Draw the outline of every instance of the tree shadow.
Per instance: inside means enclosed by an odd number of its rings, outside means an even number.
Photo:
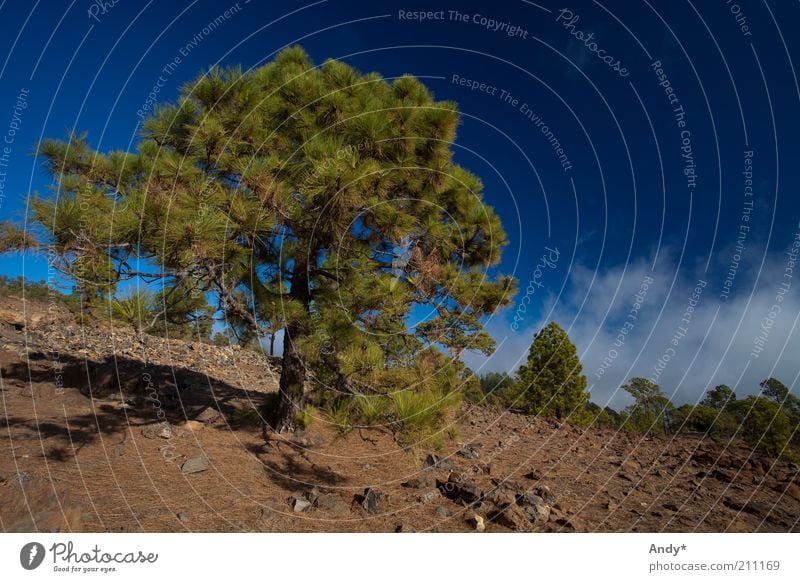
[[[230,421],[234,420],[235,400],[245,400],[260,403],[264,398],[264,392],[243,389],[189,368],[146,363],[135,359],[110,356],[101,361],[86,360],[63,354],[59,356],[58,365],[54,366],[52,358],[40,352],[31,354],[27,361],[3,365],[3,379],[25,385],[37,385],[38,398],[56,398],[65,391],[73,391],[73,395],[81,394],[92,411],[84,414],[68,414],[61,423],[50,414],[46,419],[23,417],[24,413],[6,414],[0,420],[0,426],[7,425],[9,431],[1,431],[0,440],[43,439],[54,446],[46,455],[55,459],[64,459],[72,451],[99,438],[122,433],[132,428],[166,421],[174,425],[192,419],[209,407]]]
[[[350,480],[329,468],[321,467],[312,462],[303,449],[289,442],[283,442],[279,445],[274,440],[272,445],[260,445],[254,444],[246,445],[247,451],[254,455],[264,466],[266,475],[271,481],[285,490],[292,492],[297,491],[308,491],[315,487],[343,487]]]

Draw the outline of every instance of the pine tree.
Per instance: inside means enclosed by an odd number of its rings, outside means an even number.
[[[734,402],[736,401],[736,394],[730,387],[724,384],[721,384],[709,391],[707,393],[701,404],[719,410],[723,410]]]
[[[635,403],[624,410],[625,417],[624,426],[644,434],[655,434],[662,435],[667,432],[667,427],[672,424],[672,412],[674,407],[670,401],[662,392],[659,385],[649,379],[638,377],[634,377],[621,387],[634,397]]]
[[[55,195],[33,201],[43,240],[56,254],[55,266],[73,276],[88,296],[108,296],[122,280],[140,277],[146,282],[160,281],[175,292],[215,297],[224,315],[262,338],[282,328],[285,334],[276,430],[292,429],[309,387],[354,395],[382,389],[374,383],[410,366],[419,352],[431,344],[444,347],[455,359],[467,348],[491,353],[494,343],[482,327],[481,319],[509,301],[516,282],[507,276],[489,277],[485,269],[498,263],[507,239],[497,214],[483,202],[481,179],[454,163],[451,146],[460,119],[455,102],[437,101],[419,80],[407,75],[390,82],[373,73],[363,75],[344,63],[331,60],[316,68],[300,47],[283,50],[272,63],[251,71],[213,69],[184,88],[176,104],[162,106],[143,123],[143,135],[135,153],[93,151],[84,136],[72,135],[67,141],[45,140],[39,149],[56,181]],[[407,325],[414,305],[424,305],[433,314],[414,329]],[[30,248],[36,245],[7,228],[2,242]]]
[[[586,416],[589,397],[586,378],[582,373],[582,366],[575,346],[571,341],[566,331],[554,322],[550,322],[547,326],[537,333],[531,345],[526,365],[521,367],[518,374],[519,407],[531,413],[565,419],[575,422],[582,422]]]

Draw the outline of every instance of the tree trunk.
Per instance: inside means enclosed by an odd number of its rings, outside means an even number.
[[[275,428],[276,432],[294,431],[297,424],[298,412],[302,412],[305,402],[305,383],[307,374],[306,363],[298,348],[298,341],[309,333],[303,321],[294,321],[287,324],[284,328],[282,368],[279,386],[279,403],[276,417]],[[294,266],[290,292],[290,296],[302,304],[308,312],[310,300],[309,278],[307,263],[300,261]],[[315,257],[316,249],[309,254]]]
[[[280,398],[276,417],[275,428],[276,432],[294,431],[296,427],[297,412],[302,411],[304,404],[306,372],[305,363],[296,346],[298,326],[290,326],[285,330],[281,373],[279,385]]]

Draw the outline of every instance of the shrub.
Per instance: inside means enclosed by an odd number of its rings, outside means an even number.
[[[340,436],[344,436],[352,430],[352,426],[350,418],[352,401],[351,397],[345,396],[341,396],[332,400],[325,408],[325,412],[337,432]]]
[[[146,331],[150,328],[155,315],[156,300],[152,294],[145,290],[140,289],[136,289],[118,298],[112,299],[110,309],[112,319],[127,325],[131,326],[139,333]]]
[[[394,411],[402,441],[406,444],[421,443],[434,437],[441,438],[441,433],[449,423],[448,413],[459,403],[459,396],[456,392],[445,393],[440,391],[427,389],[416,391],[410,389],[397,392],[392,395]]]
[[[378,425],[386,419],[386,415],[391,409],[392,401],[388,396],[382,395],[372,395],[368,396],[362,396],[356,397],[355,401],[359,416],[359,420],[368,428]]]
[[[782,456],[794,458],[788,448],[792,433],[792,429],[789,419],[779,404],[769,399],[758,396],[752,396],[743,400],[737,401],[734,407],[734,413],[740,424],[740,433],[746,442],[757,450],[774,457]]]

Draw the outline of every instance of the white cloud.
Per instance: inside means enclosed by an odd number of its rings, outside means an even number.
[[[800,334],[797,326],[800,313],[800,276],[786,277],[787,254],[772,254],[758,273],[763,250],[752,247],[747,251],[750,268],[743,263],[736,275],[734,291],[727,300],[720,296],[727,265],[712,267],[713,274],[705,274],[702,266],[684,265],[678,270],[675,254],[662,253],[654,271],[643,259],[596,272],[581,265],[571,266],[567,293],[559,297],[544,297],[541,318],[514,332],[502,316],[490,320],[488,328],[500,347],[489,359],[472,353],[465,360],[476,371],[511,371],[524,361],[533,335],[547,320],[554,319],[567,330],[577,347],[596,403],[621,408],[630,402],[630,397],[618,388],[628,377],[641,376],[655,379],[675,403],[696,402],[709,387],[724,383],[734,388],[739,396],[757,392],[759,381],[770,376],[777,377],[788,386],[795,385],[800,368]],[[641,309],[621,344],[614,344],[645,278],[653,277]],[[706,281],[688,324],[684,321],[692,294],[700,279]],[[753,356],[754,341],[760,336],[765,339],[763,352]],[[781,283],[791,282],[791,288],[778,300]],[[770,328],[769,314],[774,311],[773,304],[781,308]],[[605,357],[608,365],[603,373],[598,373]],[[668,360],[658,369],[659,359]]]

